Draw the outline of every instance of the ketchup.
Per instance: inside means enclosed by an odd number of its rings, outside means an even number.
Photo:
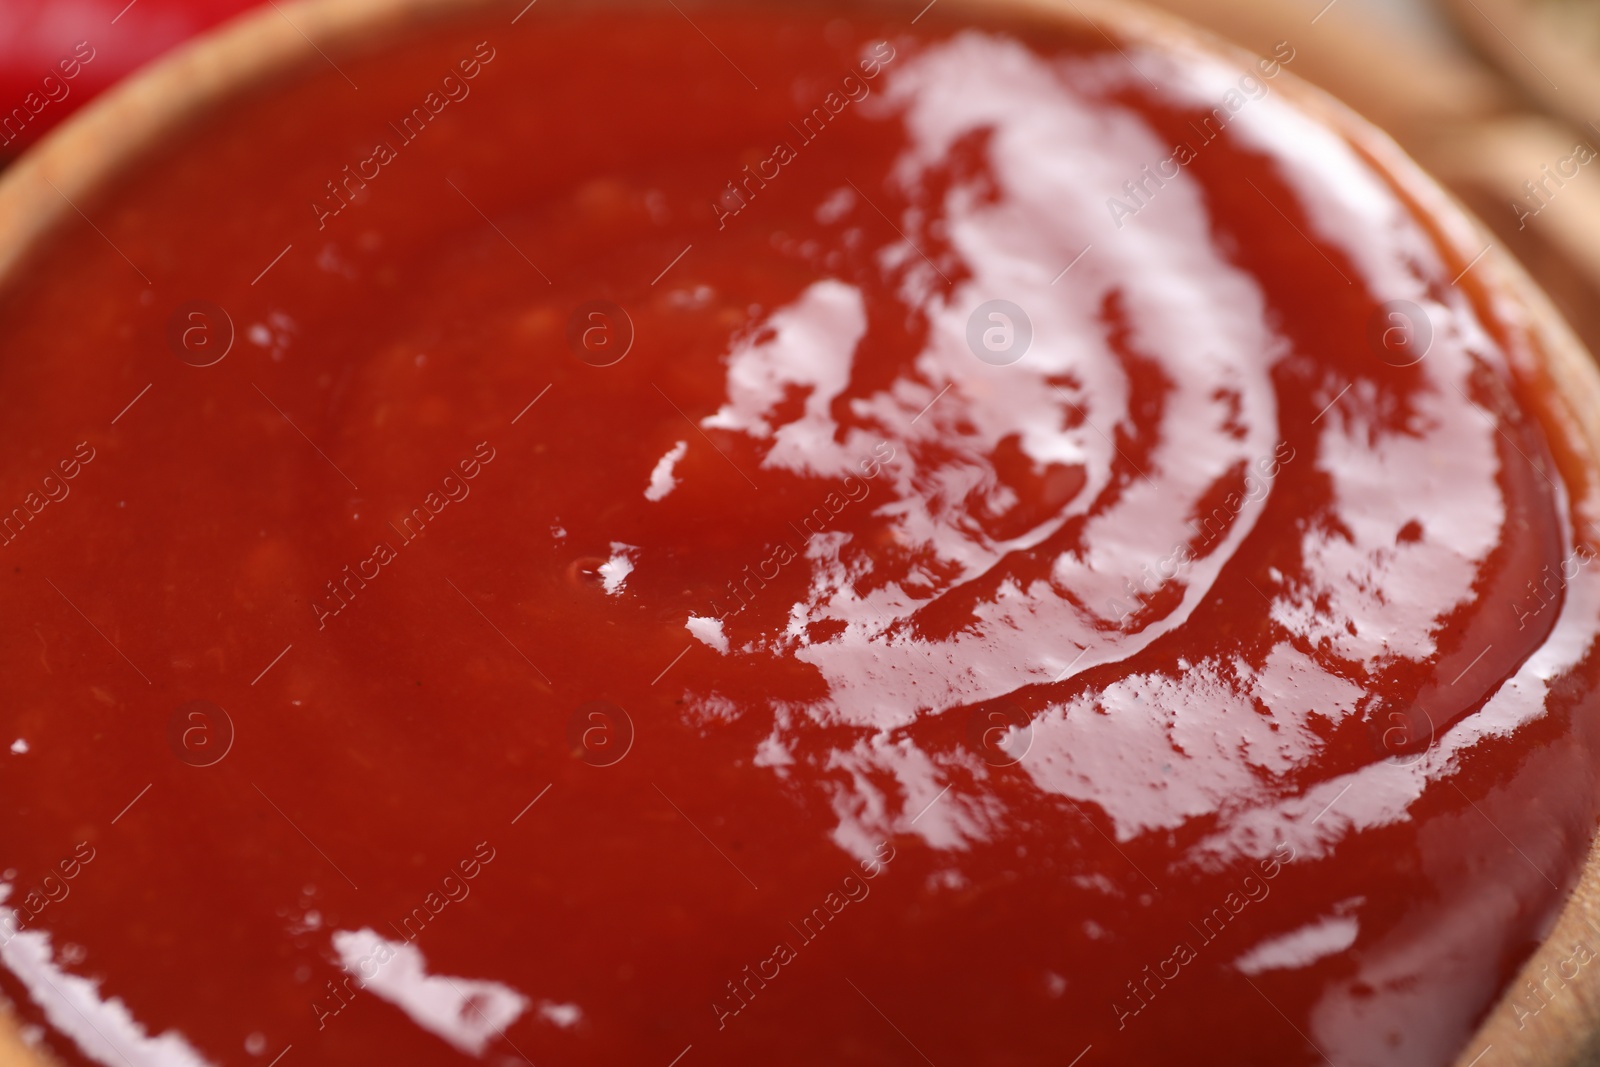
[[[867,6],[591,8],[545,0],[316,55],[165,142],[69,216],[0,294],[0,537],[4,883],[0,986],[37,1039],[65,1063],[1014,1064],[1448,1064],[1546,930],[1574,882],[1597,817],[1593,461],[1556,405],[1520,310],[1416,203],[1416,192],[1298,103],[1292,41],[1261,57],[1219,57],[1113,30]]]

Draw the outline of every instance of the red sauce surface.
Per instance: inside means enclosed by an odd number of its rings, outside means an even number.
[[[1446,1064],[1560,908],[1594,827],[1597,582],[1576,532],[1593,490],[1568,430],[1545,411],[1518,309],[1480,283],[1375,165],[1292,103],[1279,56],[1225,61],[1087,29],[965,24],[947,12],[580,10],[549,2],[309,64],[175,140],[69,220],[0,297],[0,494],[7,509],[0,636],[5,990],[35,1037],[68,1063],[711,1064]]]

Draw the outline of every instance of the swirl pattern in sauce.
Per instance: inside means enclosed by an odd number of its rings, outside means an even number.
[[[517,22],[462,23],[299,72],[192,129],[87,208],[103,233],[73,222],[7,291],[0,334],[0,488],[32,507],[6,529],[6,704],[4,989],[62,1059],[105,1063],[342,1062],[745,1063],[1449,1063],[1561,903],[1595,824],[1596,584],[1580,529],[1594,503],[1592,465],[1548,394],[1516,303],[1468,269],[1454,236],[1417,206],[1417,181],[1343,138],[1282,75],[1293,46],[1257,63],[1086,27],[830,13],[579,10],[550,1]],[[193,299],[225,309],[237,334],[225,359],[172,359],[168,323]]]

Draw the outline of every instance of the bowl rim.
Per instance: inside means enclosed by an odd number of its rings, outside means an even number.
[[[270,0],[186,41],[112,86],[30,146],[0,176],[0,291],[74,214],[94,225],[84,208],[161,143],[248,91],[327,59],[323,47],[333,49],[497,8],[526,13],[525,0]],[[1285,68],[1273,88],[1351,143],[1416,206],[1484,309],[1527,338],[1551,382],[1548,413],[1588,449],[1590,465],[1600,483],[1600,368],[1530,275],[1471,212],[1406,154],[1390,136],[1338,100]],[[1496,1067],[1575,1067],[1600,1061],[1600,967],[1584,970],[1562,987],[1574,993],[1546,1004],[1531,1035],[1517,1014],[1516,994],[1568,959],[1564,946],[1600,935],[1600,837],[1591,839],[1578,879],[1549,932],[1497,998],[1452,1067],[1476,1067],[1492,1049]],[[1052,24],[1077,23],[1245,64],[1257,57],[1206,29],[1138,0],[946,0],[946,8],[989,20],[1011,16]],[[11,1007],[0,995],[0,1067],[45,1067],[55,1059],[26,1041]],[[919,0],[862,0],[872,6],[911,13]],[[772,0],[683,0],[693,8]]]

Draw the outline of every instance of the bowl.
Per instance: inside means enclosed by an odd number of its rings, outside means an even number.
[[[29,258],[66,228],[90,220],[96,199],[146,160],[153,149],[180,137],[195,123],[303,68],[446,24],[468,12],[494,10],[519,20],[532,5],[491,3],[484,0],[301,0],[260,8],[178,50],[131,78],[54,131],[0,176],[0,287],[26,269]],[[1600,377],[1591,358],[1521,268],[1501,251],[1465,210],[1407,158],[1384,134],[1289,72],[1274,89],[1354,144],[1425,214],[1461,270],[1460,284],[1515,330],[1523,331],[1540,358],[1554,408],[1548,416],[1575,428],[1589,448],[1589,472],[1600,471]],[[1591,1062],[1600,1048],[1600,969],[1571,968],[1575,945],[1590,941],[1600,926],[1600,851],[1591,850],[1578,880],[1549,933],[1530,955],[1457,1061],[1459,1067],[1494,1063],[1574,1065]],[[1123,38],[1141,39],[1250,61],[1239,52],[1166,15],[1129,5],[1086,0],[943,0],[946,9],[1048,23],[1087,23]],[[34,1065],[43,1062],[6,1016],[0,1016],[0,1064]],[[1537,988],[1546,994],[1530,1003],[1529,992]],[[1530,1022],[1529,1003],[1539,1008]]]

